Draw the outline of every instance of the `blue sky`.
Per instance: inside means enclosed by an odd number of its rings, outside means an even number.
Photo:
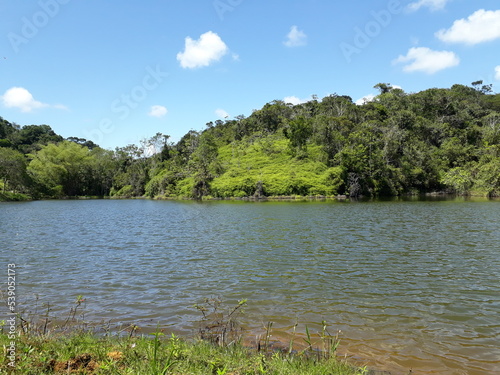
[[[154,0],[137,1],[99,0],[54,0],[22,1],[0,0],[0,116],[19,125],[47,124],[64,137],[74,136],[90,139],[103,147],[112,149],[134,143],[160,132],[171,135],[171,140],[176,141],[191,129],[202,130],[207,122],[242,115],[248,116],[271,100],[284,100],[295,103],[310,99],[313,94],[320,98],[334,93],[351,96],[355,101],[378,92],[372,87],[379,82],[397,85],[407,92],[415,92],[433,87],[449,87],[455,83],[468,84],[479,79],[494,85],[494,90],[500,92],[500,5],[497,0],[363,0],[349,1],[317,0]]]

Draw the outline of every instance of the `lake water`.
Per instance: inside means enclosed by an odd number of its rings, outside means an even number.
[[[85,319],[96,321],[103,319],[146,327],[160,324],[175,332],[190,335],[200,315],[192,306],[211,296],[220,296],[229,303],[246,298],[248,305],[242,319],[250,334],[262,334],[267,321],[274,321],[273,337],[283,337],[297,320],[303,333],[306,323],[313,332],[322,320],[329,322],[331,331],[342,330],[340,351],[365,364],[397,374],[407,374],[411,368],[414,374],[461,374],[478,375],[500,373],[500,201],[456,199],[452,200],[403,200],[360,202],[198,202],[132,200],[43,201],[0,204],[0,263],[4,269],[2,292],[5,297],[8,262],[17,264],[17,299],[25,310],[49,301],[54,307],[53,314],[68,312],[78,294],[86,298]]]

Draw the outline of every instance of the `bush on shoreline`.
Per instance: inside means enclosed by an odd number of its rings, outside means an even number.
[[[4,192],[6,193],[0,192],[0,202],[19,201],[28,201],[32,200],[32,198],[26,194],[18,193]]]

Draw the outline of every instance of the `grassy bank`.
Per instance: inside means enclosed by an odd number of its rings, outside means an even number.
[[[51,306],[46,304],[42,313],[35,304],[33,312],[26,310],[0,322],[0,345],[3,349],[3,355],[0,361],[0,374],[23,374],[27,375],[50,374],[155,375],[178,374],[198,374],[202,375],[273,374],[294,375],[303,374],[362,375],[370,373],[365,369],[356,368],[337,357],[338,335],[330,335],[325,321],[318,332],[310,332],[306,326],[306,336],[295,335],[295,326],[290,343],[277,343],[272,341],[272,322],[268,323],[265,332],[251,341],[245,340],[243,331],[238,322],[238,318],[246,304],[246,300],[239,301],[235,306],[226,307],[220,298],[208,298],[201,304],[194,306],[202,315],[196,327],[198,334],[192,339],[181,338],[157,326],[155,330],[142,331],[134,324],[127,327],[111,328],[110,324],[89,324],[85,318],[85,299],[79,295],[67,315],[60,317],[53,316]]]
[[[357,369],[327,353],[320,352],[315,349],[294,353],[266,351],[248,348],[236,343],[226,346],[218,346],[204,340],[188,341],[160,332],[147,336],[131,337],[103,337],[83,332],[74,332],[70,335],[32,338],[17,335],[13,341],[5,334],[0,334],[0,342],[5,352],[0,368],[0,373],[33,375],[42,374],[138,374],[142,375],[175,374],[229,374],[317,374],[356,375],[367,374],[367,370]],[[9,350],[12,341],[15,345],[15,360],[11,361]]]

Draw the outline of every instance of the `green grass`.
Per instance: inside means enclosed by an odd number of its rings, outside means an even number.
[[[297,353],[273,352],[265,353],[236,344],[224,347],[211,344],[205,341],[186,341],[174,335],[165,335],[161,332],[152,335],[136,337],[101,337],[83,332],[68,335],[45,337],[32,337],[16,335],[16,365],[15,370],[10,367],[6,355],[0,365],[0,373],[33,375],[44,374],[138,374],[142,375],[193,374],[205,375],[210,374],[284,374],[294,375],[305,374],[359,375],[367,372],[363,369],[356,369],[332,356],[320,356],[311,351]],[[0,334],[0,346],[8,347],[11,341],[6,334]]]
[[[45,304],[41,309],[37,300],[32,310],[26,310],[7,320],[0,321],[0,345],[3,349],[3,355],[0,359],[0,374],[33,375],[48,374],[141,375],[193,374],[208,375],[272,374],[297,375],[304,374],[359,375],[368,374],[366,369],[356,368],[337,357],[338,335],[330,335],[325,322],[321,322],[322,329],[312,336],[306,326],[307,337],[295,336],[295,327],[289,344],[270,342],[272,322],[268,323],[264,334],[256,338],[252,346],[243,345],[243,334],[238,319],[247,301],[243,299],[233,306],[227,306],[220,297],[207,298],[201,303],[193,306],[203,315],[197,326],[198,334],[196,339],[187,340],[157,327],[153,333],[138,335],[138,327],[134,325],[112,330],[110,326],[102,323],[90,324],[84,320],[86,298],[78,295],[68,314],[58,318],[51,314],[52,306]]]

